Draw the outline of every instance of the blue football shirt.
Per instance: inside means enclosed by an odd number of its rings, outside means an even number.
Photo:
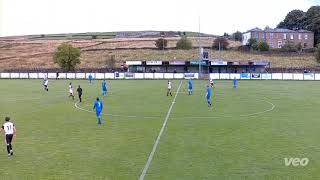
[[[94,104],[95,111],[97,112],[101,112],[103,108],[103,103],[101,101],[97,101],[97,99]]]
[[[211,96],[211,88],[209,86],[207,89],[207,98],[210,98]]]

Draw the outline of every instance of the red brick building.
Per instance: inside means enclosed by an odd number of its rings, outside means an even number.
[[[257,28],[252,29],[243,34],[242,41],[242,45],[247,45],[250,38],[251,39],[255,39],[258,41],[266,41],[268,44],[270,48],[281,48],[284,44],[289,43],[289,42],[294,44],[295,45],[301,44],[303,48],[313,48],[314,46],[314,33],[310,31],[304,30],[297,30],[297,31],[286,29],[282,29],[276,28],[274,29],[267,27],[264,30]]]

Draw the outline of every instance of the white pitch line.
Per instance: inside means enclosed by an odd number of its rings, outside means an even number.
[[[142,116],[126,115],[111,114],[107,113],[101,113],[101,115],[103,115],[115,117],[119,117],[132,118],[137,118],[150,119],[154,119],[158,118],[157,119],[161,117],[159,116]],[[96,113],[92,110],[85,109],[83,108],[78,106],[79,101],[78,103],[77,101],[74,105],[75,108],[89,113]]]
[[[223,115],[221,116],[202,116],[198,117],[200,116],[186,117],[174,117],[171,119],[183,119],[181,118],[186,119],[208,119],[225,118],[230,118],[235,117],[237,116]],[[240,117],[249,117],[258,115],[270,112],[274,110],[276,106],[273,103],[266,100],[260,100],[267,103],[271,105],[271,108],[270,108],[266,110],[252,113],[248,114],[244,114],[238,116]]]
[[[139,178],[139,180],[144,180],[144,178],[152,161],[154,154],[160,141],[162,135],[166,126],[168,120],[170,116],[173,106],[175,103],[177,96],[182,84],[182,81],[180,81],[180,84],[177,90],[173,100],[167,114],[162,126],[162,127],[156,140],[153,147],[151,152],[148,158],[147,163],[146,163],[142,172]]]
[[[266,100],[261,100],[263,101],[270,104],[271,105],[273,106],[271,108],[264,111],[253,113],[246,115],[239,115],[241,116],[248,117],[257,115],[266,113],[274,110],[276,106],[271,102],[270,102]]]

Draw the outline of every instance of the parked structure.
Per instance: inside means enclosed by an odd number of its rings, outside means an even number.
[[[270,62],[262,60],[250,61],[239,61],[241,62],[218,60],[206,60],[198,61],[200,60],[186,61],[182,60],[162,61],[126,61],[126,65],[128,66],[128,72],[135,73],[199,73],[199,62],[202,67],[201,69],[203,74],[212,73],[250,73],[252,72],[257,73],[261,73],[266,72],[266,68],[270,67]]]
[[[314,33],[310,31],[304,30],[297,30],[297,31],[286,29],[281,29],[277,28],[273,29],[267,26],[264,30],[257,28],[252,29],[248,31],[242,35],[242,45],[247,45],[249,41],[249,39],[255,39],[258,41],[266,41],[268,44],[270,48],[280,48],[285,44],[290,42],[294,44],[295,45],[299,45],[297,44],[301,43],[302,48],[313,48],[314,46]]]

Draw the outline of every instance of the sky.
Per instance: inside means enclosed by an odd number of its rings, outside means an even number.
[[[54,0],[0,0],[0,36],[65,33],[97,32],[126,31],[146,30],[175,31],[193,31],[198,32],[200,23],[200,32],[217,35],[221,35],[225,32],[230,33],[234,32],[238,30],[244,32],[252,28],[257,27],[263,28],[267,25],[274,28],[280,21],[282,21],[288,12],[294,9],[300,9],[304,11],[313,5],[320,5],[320,0],[156,0]]]

